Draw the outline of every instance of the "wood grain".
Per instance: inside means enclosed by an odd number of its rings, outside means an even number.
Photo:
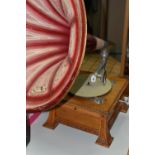
[[[104,104],[99,105],[95,103],[89,99],[79,98],[81,97],[69,96],[68,99],[64,103],[53,110],[49,112],[49,115],[47,120],[44,125],[45,127],[54,129],[58,124],[59,123],[60,123],[88,132],[99,136],[96,142],[96,143],[103,146],[108,147],[111,145],[113,138],[111,137],[110,130],[116,119],[120,111],[121,112],[127,112],[128,108],[127,104],[121,103],[120,104],[119,100],[123,95],[124,92],[128,85],[128,80],[123,78],[110,78],[110,80],[114,81],[113,88],[110,93],[106,95],[103,97],[105,101]]]

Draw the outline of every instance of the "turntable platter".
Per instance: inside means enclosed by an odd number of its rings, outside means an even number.
[[[70,91],[73,94],[79,97],[90,98],[101,96],[102,96],[108,93],[112,88],[112,84],[110,80],[106,79],[105,85],[101,80],[97,79],[95,84],[94,85],[90,85],[88,84],[89,80],[89,78],[90,74],[87,74],[83,73],[85,74],[80,73],[75,82],[73,86]]]

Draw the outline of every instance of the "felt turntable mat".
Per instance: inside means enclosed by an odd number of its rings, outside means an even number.
[[[99,96],[105,95],[107,93],[111,90],[112,86],[111,82],[107,79],[105,83],[101,82],[99,78],[97,78],[95,83],[94,85],[90,85],[88,84],[89,80],[89,75],[91,74],[80,73],[75,81],[73,86],[70,91],[71,93],[76,95],[76,96],[89,98]]]

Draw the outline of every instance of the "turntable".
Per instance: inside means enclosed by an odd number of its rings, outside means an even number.
[[[110,134],[110,130],[117,116],[120,111],[125,112],[127,111],[128,107],[124,102],[120,102],[120,100],[123,96],[123,94],[128,86],[128,79],[117,77],[107,77],[106,70],[106,66],[109,54],[108,43],[104,41],[104,45],[100,50],[101,61],[95,72],[84,72],[80,71],[80,67],[83,61],[84,55],[85,55],[87,35],[87,25],[85,9],[83,0],[27,0],[26,3],[27,10],[26,27],[26,32],[27,36],[26,41],[26,63],[27,67],[26,69],[27,73],[26,80],[26,109],[27,113],[49,110],[49,117],[43,126],[54,129],[59,123],[61,123],[98,135],[97,143],[104,146],[110,146],[112,139]]]

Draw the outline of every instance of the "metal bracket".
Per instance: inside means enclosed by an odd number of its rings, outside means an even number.
[[[103,104],[104,102],[104,101],[103,97],[95,97],[90,100],[92,100],[97,104]]]
[[[124,95],[123,99],[119,100],[119,102],[129,104],[129,97],[125,96]]]

